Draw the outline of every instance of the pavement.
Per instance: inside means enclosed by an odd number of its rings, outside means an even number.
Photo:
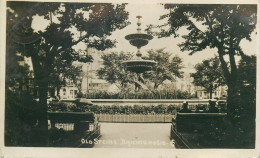
[[[171,149],[175,148],[174,146],[174,142],[170,140],[170,128],[171,124],[169,123],[101,123],[101,136],[98,140],[94,140],[94,148],[161,148]]]

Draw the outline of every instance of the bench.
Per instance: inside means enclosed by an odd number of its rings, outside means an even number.
[[[210,129],[214,124],[214,127],[219,128],[223,128],[223,124],[227,118],[227,114],[225,113],[178,113],[176,119],[176,127],[177,131],[182,132],[207,132],[207,130],[211,130]]]
[[[56,146],[77,147],[82,146],[81,141],[81,139],[85,139],[92,140],[92,141],[96,138],[100,136],[100,126],[98,122],[97,122],[95,118],[94,113],[90,112],[48,112],[48,118],[50,122],[50,128],[49,132],[50,146]]]
[[[226,144],[227,145],[225,140],[229,133],[232,127],[232,125],[228,115],[225,113],[177,113],[176,117],[172,119],[171,134],[171,139],[174,139],[179,147],[180,148],[217,148],[219,144],[223,144],[222,145],[224,148]]]

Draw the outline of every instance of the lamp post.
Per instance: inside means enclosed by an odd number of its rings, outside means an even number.
[[[87,66],[87,93],[89,93],[89,65],[90,63],[88,61]]]
[[[89,72],[90,63],[92,62],[87,62],[87,93],[89,93],[89,86],[90,88],[89,83],[89,73],[93,73],[90,71]],[[87,57],[89,55],[89,51],[87,47],[86,51],[87,55],[86,53]],[[92,75],[91,74],[91,76],[92,76]]]
[[[86,65],[87,67],[87,71],[86,69],[87,75],[86,73],[87,83],[87,93],[89,93],[89,68],[90,62],[89,61],[85,62],[87,61],[82,61],[88,65]],[[79,53],[79,55],[82,57],[88,57],[89,53],[88,55],[88,48],[85,50],[81,50],[80,48]]]

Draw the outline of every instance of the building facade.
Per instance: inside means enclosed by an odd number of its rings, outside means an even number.
[[[75,100],[77,97],[77,93],[78,95],[79,90],[72,81],[67,79],[66,82],[66,86],[61,87],[59,91],[59,96],[60,98],[58,99],[63,100]]]
[[[105,80],[101,79],[97,76],[97,70],[103,67],[103,61],[101,57],[103,53],[107,53],[105,52],[97,51],[97,50],[89,48],[87,51],[89,52],[87,53],[93,57],[93,62],[84,64],[83,67],[83,72],[85,72],[85,76],[83,77],[82,84],[82,92],[86,94],[89,93],[101,91],[108,91],[111,86],[112,85]]]
[[[215,89],[212,93],[212,99],[219,99],[226,98],[227,94],[227,87],[225,86],[219,86],[219,87]],[[204,88],[200,86],[195,86],[195,90],[197,98],[200,99],[210,99],[210,93]]]

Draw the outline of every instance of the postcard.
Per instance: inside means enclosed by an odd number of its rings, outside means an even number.
[[[219,2],[197,1],[130,1],[126,0],[108,1],[42,1],[28,0],[10,1],[1,1],[1,80],[1,137],[0,157],[145,157],[168,158],[201,157],[228,157],[255,158],[260,157],[259,146],[259,100],[258,96],[259,54],[259,1],[223,1]]]

